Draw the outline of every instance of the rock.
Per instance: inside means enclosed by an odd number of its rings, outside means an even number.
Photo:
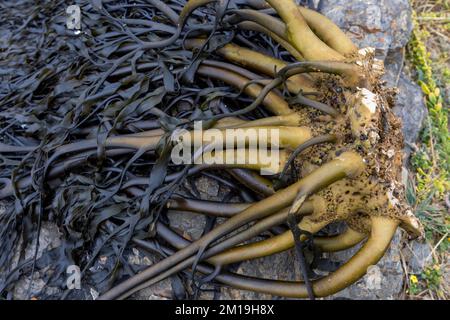
[[[197,188],[200,193],[204,193],[207,197],[217,197],[219,193],[220,186],[218,182],[215,180],[207,178],[202,176],[196,180],[195,184]]]
[[[319,11],[334,21],[339,26],[357,43],[359,47],[374,47],[385,54],[390,50],[404,47],[408,41],[412,30],[412,22],[411,18],[412,10],[408,0],[322,0],[317,3]]]
[[[406,76],[402,73],[398,84],[399,94],[397,97],[397,103],[393,110],[396,115],[402,119],[403,128],[402,129],[404,135],[405,141],[410,144],[414,144],[417,140],[428,112],[423,101],[423,96],[420,87],[414,83]],[[407,145],[408,150],[409,152],[409,147]]]
[[[39,237],[39,247],[37,253],[37,259],[39,259],[44,251],[53,249],[61,245],[61,235],[58,228],[56,224],[48,222],[42,222],[41,229]],[[34,239],[31,244],[26,247],[25,252],[25,259],[29,259],[33,258],[35,253],[36,247],[36,239]],[[13,261],[13,266],[16,266],[19,256],[19,252],[16,252]]]
[[[396,99],[396,104],[393,110],[396,115],[402,119],[403,127],[403,132],[406,142],[413,145],[417,140],[423,124],[424,119],[427,115],[427,110],[424,102],[421,88],[417,84],[412,81],[403,68],[404,58],[402,50],[396,50],[394,51],[390,51],[385,60],[385,68],[386,72],[384,78],[388,87],[397,87],[399,92]],[[410,151],[408,146],[406,146],[408,154]]]
[[[132,295],[129,299],[136,300],[166,300],[171,299],[172,295],[171,290],[171,279],[166,279],[152,286],[139,291]],[[151,265],[158,262],[158,260],[156,256],[148,254],[144,254],[137,249],[133,248],[127,258],[129,263],[133,264],[137,270],[142,270]]]
[[[46,269],[34,272],[33,279],[30,286],[30,281],[29,277],[21,276],[14,286],[13,295],[14,299],[21,300],[27,299],[37,295],[42,296],[52,296],[57,295],[61,289],[48,286],[46,286],[46,281],[42,280],[51,276],[52,270],[49,268]],[[61,245],[60,233],[57,226],[53,223],[43,222],[41,228],[39,239],[39,247],[37,253],[37,260],[41,257],[44,250],[50,250]],[[25,259],[32,259],[34,256],[36,248],[36,238],[25,250]],[[13,265],[16,265],[19,257],[19,252],[18,251],[13,259]]]
[[[132,300],[167,300],[172,299],[171,281],[170,279],[166,279],[148,288],[141,290],[134,294],[129,298]]]
[[[40,234],[39,241],[39,246],[38,251],[37,258],[40,258],[45,250],[50,250],[57,247],[61,246],[61,238],[60,240],[61,235],[58,228],[56,224],[48,222],[43,222]],[[33,258],[36,244],[36,241],[33,241],[31,245],[27,248],[25,256],[27,258]]]
[[[365,280],[366,287],[370,290],[380,290],[382,281],[383,275],[380,268],[376,265],[371,265],[367,270],[367,272]]]
[[[353,285],[330,297],[332,299],[355,299],[359,300],[390,299],[396,299],[401,292],[403,285],[404,275],[401,263],[400,250],[401,231],[398,230],[391,243],[390,248],[376,266],[370,266],[367,271],[367,274]],[[336,261],[345,262],[359,250],[360,245],[349,250],[342,252],[330,254],[329,258]]]
[[[410,272],[414,274],[420,274],[423,270],[425,266],[432,262],[432,252],[431,248],[429,244],[417,241],[413,241],[406,244],[405,248],[402,249],[402,252],[408,265]]]
[[[170,225],[176,230],[180,231],[184,237],[192,240],[197,239],[201,236],[206,220],[204,216],[197,214],[186,212],[171,212],[167,215],[170,221]]]
[[[284,252],[260,259],[242,262],[237,271],[237,273],[270,279],[289,280],[298,280],[299,276],[295,254],[293,250]],[[226,287],[222,287],[220,299],[233,299],[245,300],[261,299],[265,300],[274,298],[271,295],[263,294],[247,291],[238,290]]]
[[[26,300],[38,296],[43,298],[48,297],[57,296],[61,294],[61,290],[58,288],[47,286],[45,281],[43,280],[45,272],[35,272],[33,278],[31,282],[29,278],[21,277],[14,286],[13,295],[14,300]]]
[[[26,300],[35,296],[41,294],[45,287],[45,282],[39,277],[39,273],[35,273],[33,280],[30,285],[30,279],[24,278],[20,279],[16,284],[14,288],[13,295],[15,300]],[[29,295],[27,294],[29,290]]]

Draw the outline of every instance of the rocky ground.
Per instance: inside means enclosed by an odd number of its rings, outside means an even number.
[[[409,144],[413,144],[417,139],[426,112],[420,88],[412,81],[404,65],[405,49],[412,29],[411,8],[408,0],[323,0],[315,2],[319,10],[342,27],[361,48],[369,46],[377,48],[377,56],[385,61],[386,69],[386,86],[399,88],[395,112],[403,121],[403,130],[407,144],[404,154],[409,155]],[[362,299],[395,299],[402,298],[405,278],[404,267],[408,265],[408,270],[420,271],[424,264],[430,259],[431,251],[428,245],[418,241],[404,242],[405,235],[399,230],[387,254],[377,265],[370,268],[366,276],[355,284],[331,298]],[[294,252],[290,251],[266,258],[243,263],[237,269],[250,275],[293,280],[299,278]],[[186,236],[197,238],[203,230],[204,218],[197,215],[171,215],[170,219],[174,227],[185,231]],[[171,297],[171,281],[167,280],[151,288],[143,290],[134,296],[134,299],[162,299]],[[224,189],[216,182],[203,177],[196,185],[205,199],[218,200]],[[218,298],[223,299],[269,299],[274,297],[230,289],[222,288]],[[44,225],[40,243],[41,248],[58,244],[58,232],[52,225]],[[153,264],[152,257],[145,257],[135,249],[129,258],[137,267]],[[328,256],[332,260],[338,262],[346,261],[358,248]],[[21,280],[16,287],[15,298],[23,298],[28,284],[28,280]],[[37,293],[43,289],[47,291],[53,289],[45,288],[42,280],[36,279],[31,291]],[[95,297],[97,292],[90,290],[88,296]],[[211,294],[205,294],[204,298],[211,298]]]

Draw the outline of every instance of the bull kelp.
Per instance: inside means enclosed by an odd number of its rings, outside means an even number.
[[[1,5],[0,17],[6,22],[0,43],[1,65],[0,110],[2,171],[0,196],[6,207],[0,218],[0,290],[7,299],[19,277],[32,277],[36,271],[51,268],[46,284],[66,289],[55,298],[73,298],[73,291],[66,288],[66,270],[70,265],[80,266],[82,285],[93,285],[101,294],[99,299],[121,299],[176,274],[195,285],[190,289],[175,281],[174,290],[195,299],[202,284],[210,283],[286,297],[309,298],[328,296],[352,284],[383,256],[399,225],[413,236],[421,236],[421,229],[404,200],[404,189],[400,182],[403,139],[399,120],[391,113],[392,92],[382,86],[383,65],[371,48],[359,49],[336,25],[324,16],[291,0],[197,0],[183,1],[79,0],[80,28],[76,28],[76,11],[65,1],[41,3],[26,1]],[[208,134],[229,129],[241,129],[236,150],[227,143],[220,157],[227,158],[239,149],[249,156],[259,154],[258,143],[272,141],[273,137],[252,139],[247,133],[275,130],[279,139],[278,168],[266,169],[264,163],[175,163],[171,155],[176,141],[188,148],[207,141]],[[278,253],[295,247],[303,280],[285,281],[235,273],[229,265]],[[363,247],[344,265],[322,278],[311,277],[315,262],[304,251],[329,252],[348,249],[364,241]],[[200,239],[186,239],[169,225],[168,210],[212,216]],[[204,201],[190,184],[203,175],[225,184],[229,190],[220,202]],[[40,253],[38,241],[31,256],[25,249],[39,238],[43,222],[56,223],[61,234],[61,245]],[[125,257],[132,248],[157,254],[161,260],[138,273]],[[347,229],[339,234],[326,234],[323,230],[334,222],[343,222]],[[192,161],[207,150],[211,144],[192,153]],[[107,261],[99,267],[99,257]],[[268,177],[257,173],[263,168]]]

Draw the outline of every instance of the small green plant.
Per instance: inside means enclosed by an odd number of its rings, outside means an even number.
[[[435,202],[432,193],[429,193],[427,197],[423,199],[420,199],[417,194],[417,190],[421,187],[416,185],[412,179],[408,179],[408,182],[406,190],[406,198],[408,203],[414,210],[415,215],[420,219],[424,226],[425,230],[425,236],[427,240],[433,243],[436,238],[442,239],[442,237],[446,238],[442,240],[439,248],[445,248],[446,244],[448,247],[448,240],[446,236],[450,233],[450,227],[448,215],[445,214],[445,209],[440,204]]]
[[[444,260],[450,246],[450,222],[446,202],[449,195],[450,185],[450,140],[448,132],[448,111],[441,90],[450,79],[450,71],[448,67],[443,66],[447,57],[447,53],[442,53],[436,59],[432,60],[426,46],[425,41],[430,35],[427,30],[427,26],[420,26],[417,20],[424,21],[440,17],[439,13],[425,12],[418,17],[414,12],[414,29],[408,48],[408,56],[409,60],[416,70],[417,80],[422,89],[428,113],[420,138],[417,149],[411,157],[411,163],[414,174],[414,179],[409,179],[406,193],[408,203],[414,208],[415,214],[424,225],[426,239],[436,250],[435,260],[433,264],[424,268],[420,275],[410,275],[408,294],[415,296],[426,290],[442,299],[446,298],[441,286],[442,274],[439,262]]]
[[[437,294],[439,298],[445,298],[444,293],[441,288],[442,278],[442,273],[439,264],[433,264],[425,267],[419,275],[412,274],[409,278],[408,293],[412,296],[417,296],[424,291],[429,290]]]
[[[417,295],[419,294],[421,290],[420,286],[419,281],[416,275],[411,275],[409,279],[409,288],[408,293],[411,295]]]
[[[441,287],[442,274],[440,266],[437,263],[432,266],[425,267],[421,275],[421,278],[425,281],[426,285],[426,287],[436,293],[440,298],[444,298],[443,293]]]
[[[440,284],[442,275],[441,272],[439,265],[435,265],[433,266],[429,266],[424,269],[421,275],[421,276],[426,282],[428,286],[429,287],[434,288],[438,288]]]
[[[410,59],[415,67],[417,72],[417,80],[423,91],[429,115],[421,136],[421,140],[422,144],[412,158],[412,164],[416,171],[418,197],[422,200],[430,196],[439,200],[443,200],[450,188],[450,141],[448,131],[448,109],[443,107],[444,102],[441,91],[436,82],[433,75],[432,62],[423,40],[426,35],[426,31],[420,29],[415,19],[415,27],[408,47]]]

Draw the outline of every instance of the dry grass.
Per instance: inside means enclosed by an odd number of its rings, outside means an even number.
[[[448,86],[450,79],[450,58],[449,54],[450,50],[450,0],[411,0],[413,7],[417,14],[417,22],[420,28],[426,33],[425,44],[431,58],[433,71],[437,82],[442,87]]]

